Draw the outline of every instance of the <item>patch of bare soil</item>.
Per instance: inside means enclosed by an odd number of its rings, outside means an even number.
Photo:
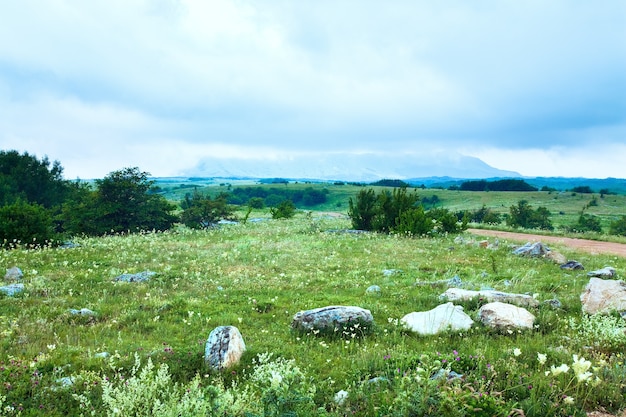
[[[626,244],[588,240],[584,239],[540,235],[480,229],[467,229],[470,233],[481,236],[496,237],[504,239],[526,242],[537,242],[559,244],[577,250],[585,251],[594,254],[611,254],[626,257]]]

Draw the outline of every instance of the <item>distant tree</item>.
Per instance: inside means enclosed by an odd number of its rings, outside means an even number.
[[[296,207],[294,203],[290,200],[284,200],[279,204],[275,207],[271,207],[270,212],[273,219],[286,219],[291,218],[295,215]]]
[[[401,180],[397,179],[383,179],[377,181],[370,184],[372,186],[382,186],[387,187],[402,188],[406,188],[410,186],[409,184]]]
[[[554,229],[549,218],[551,214],[545,207],[540,207],[534,210],[526,200],[520,200],[516,206],[510,206],[510,213],[506,220],[508,225],[514,227],[519,227],[533,229],[533,228],[550,230]]]
[[[593,190],[588,186],[576,186],[571,189],[572,192],[577,193],[585,193],[589,194],[593,193]]]
[[[221,219],[225,219],[231,217],[234,210],[227,204],[228,195],[224,193],[220,193],[214,200],[208,195],[204,195],[196,191],[191,195],[187,194],[181,204],[183,211],[181,215],[181,222],[188,227],[196,229],[206,228],[212,225]]]
[[[573,232],[583,233],[584,232],[596,232],[600,233],[602,230],[600,221],[597,217],[587,214],[586,215],[583,210],[578,218],[577,223],[567,229]]]
[[[625,216],[621,216],[621,218],[610,223],[610,229],[609,233],[613,235],[615,235],[626,236],[626,214]]]
[[[265,205],[263,198],[259,197],[251,197],[248,201],[247,205],[250,207],[254,209],[263,209]]]
[[[504,179],[488,182],[490,181],[482,180],[466,181],[461,184],[460,189],[464,191],[537,191],[537,188],[529,184],[522,180],[516,179]]]
[[[355,199],[350,198],[349,201],[348,215],[351,219],[352,223],[352,227],[358,230],[373,230],[373,225],[374,219],[377,213],[377,198],[374,190],[372,188],[360,190]]]

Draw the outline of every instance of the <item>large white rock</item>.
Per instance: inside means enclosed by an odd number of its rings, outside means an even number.
[[[405,315],[400,321],[406,329],[421,335],[431,335],[448,330],[456,331],[469,329],[474,323],[472,319],[464,312],[462,306],[456,306],[451,302],[438,306],[431,310],[423,312],[415,312]]]
[[[233,326],[221,326],[214,329],[210,334],[206,343],[204,359],[206,364],[213,369],[219,371],[230,367],[238,363],[246,349],[245,343],[241,334],[237,327]]]
[[[500,329],[532,329],[535,321],[535,316],[522,307],[518,307],[510,304],[499,302],[493,302],[482,306],[479,310],[478,316],[482,323],[489,327]]]
[[[356,324],[363,331],[369,331],[373,323],[373,317],[370,311],[356,306],[329,306],[310,310],[300,311],[294,315],[291,325],[293,329],[304,332],[312,331],[333,332],[341,331]]]
[[[614,311],[626,311],[626,282],[619,280],[605,280],[595,277],[590,279],[581,296],[582,308],[583,312],[591,315],[596,314],[605,314]]]
[[[451,288],[440,295],[440,299],[445,299],[449,301],[468,301],[477,298],[481,298],[489,302],[502,302],[529,307],[535,307],[539,305],[539,301],[535,299],[530,295],[509,293],[493,290],[487,290],[475,291],[458,288]]]

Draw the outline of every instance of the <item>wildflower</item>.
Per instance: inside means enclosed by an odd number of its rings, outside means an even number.
[[[572,368],[579,382],[586,381],[593,375],[588,371],[591,366],[591,362],[586,360],[582,357],[579,359],[577,355],[573,355],[573,361]]]
[[[272,370],[271,373],[271,386],[274,388],[278,388],[278,387],[282,382],[283,380],[282,376],[279,372]]]
[[[538,361],[541,365],[544,365],[547,359],[547,355],[545,354],[537,353],[537,357]]]
[[[562,373],[567,373],[569,370],[570,369],[568,365],[564,364],[563,364],[558,367],[552,366],[551,367],[551,371],[554,376],[557,376]]]
[[[569,396],[565,396],[563,400],[563,403],[569,405],[574,404],[574,398]]]
[[[513,351],[514,356],[520,356],[522,352],[521,351],[519,348],[515,348]]]

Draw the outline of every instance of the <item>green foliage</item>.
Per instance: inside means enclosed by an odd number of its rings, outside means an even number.
[[[16,151],[0,151],[0,205],[12,204],[20,199],[30,203],[41,205],[48,209],[60,205],[65,197],[66,183],[62,177],[63,169],[58,161],[52,163],[45,157],[40,161],[34,156],[27,153],[20,154]]]
[[[65,230],[71,234],[99,235],[154,230],[168,230],[177,219],[172,213],[175,207],[161,196],[152,192],[153,181],[148,180],[148,174],[135,167],[115,171],[100,180],[96,180],[97,189],[93,191],[87,186],[77,184],[72,190],[70,199],[64,207],[61,217],[61,221]]]
[[[492,225],[501,223],[503,217],[498,213],[487,207],[483,204],[482,208],[472,211],[461,211],[458,216],[460,220],[467,214],[469,221],[476,223],[484,224],[488,224]]]
[[[296,207],[294,203],[290,200],[284,200],[277,206],[270,209],[271,214],[273,219],[287,219],[291,218],[295,215]]]
[[[575,186],[577,187],[573,187],[570,191],[577,193],[584,193],[589,194],[593,193],[593,191],[590,186]]]
[[[213,199],[208,195],[204,195],[196,191],[191,195],[187,194],[181,204],[183,211],[181,215],[181,222],[188,227],[195,229],[205,228],[209,227],[221,219],[225,219],[231,217],[234,211],[227,203],[227,195],[222,193]]]
[[[375,192],[371,187],[367,189],[360,190],[354,201],[351,197],[349,200],[348,216],[352,219],[352,227],[358,230],[373,230],[374,218],[378,214],[377,199]]]
[[[319,190],[312,187],[301,188],[289,188],[285,187],[238,187],[234,189],[227,199],[230,204],[241,205],[249,204],[252,199],[257,206],[260,203],[265,206],[274,207],[286,199],[290,200],[297,206],[302,206],[311,207],[323,204],[327,201],[328,189]]]
[[[374,186],[390,187],[397,188],[406,188],[410,186],[409,184],[401,180],[397,179],[383,179],[372,183],[369,185]]]
[[[610,234],[615,235],[626,236],[626,216],[622,216],[621,218],[610,223]]]
[[[537,191],[537,188],[527,183],[523,180],[515,179],[505,179],[501,180],[491,181],[483,180],[467,181],[462,183],[459,188],[462,191]]]
[[[547,208],[543,207],[538,207],[535,211],[526,200],[519,200],[517,206],[511,206],[509,215],[507,218],[507,225],[514,227],[519,227],[531,229],[538,229],[553,230],[552,224],[549,218],[550,214],[551,214]]]
[[[577,223],[567,229],[568,230],[575,233],[594,232],[601,233],[602,229],[600,221],[597,217],[581,212],[579,217]]]
[[[41,205],[27,203],[21,200],[19,200],[14,203],[0,207],[0,242],[2,242],[2,247],[9,248],[23,245],[27,247],[35,246],[50,245],[58,238],[57,234],[53,231],[53,226],[52,219],[48,211]]]

